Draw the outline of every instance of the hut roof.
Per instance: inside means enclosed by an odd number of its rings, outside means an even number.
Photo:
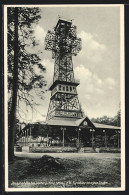
[[[76,127],[80,126],[83,122],[83,121],[87,120],[86,121],[90,122],[91,125],[90,126],[94,127],[92,128],[101,129],[107,129],[120,130],[121,128],[121,127],[109,125],[102,124],[96,123],[91,122],[89,118],[87,116],[80,119],[72,118],[53,117],[52,119],[51,119],[47,121],[46,120],[46,124],[54,126],[67,126]]]
[[[109,125],[101,124],[97,123],[93,123],[96,128],[103,129],[109,129],[120,130],[121,128],[121,127]]]

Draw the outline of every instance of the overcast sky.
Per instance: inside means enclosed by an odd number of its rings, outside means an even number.
[[[46,67],[47,72],[45,73],[45,77],[49,86],[53,78],[54,62],[51,51],[44,51],[44,41],[46,34],[48,30],[52,30],[55,26],[57,22],[59,16],[73,20],[73,24],[77,26],[77,31],[78,37],[82,38],[82,49],[76,57],[73,57],[73,63],[75,76],[80,79],[80,84],[77,89],[79,100],[85,113],[89,118],[96,117],[100,117],[104,115],[111,116],[111,117],[116,115],[119,108],[120,98],[120,7],[92,7],[47,7],[41,8],[41,15],[42,17],[38,24],[35,27],[35,32],[34,32],[36,39],[39,43],[38,49],[44,53],[40,56],[42,60],[42,64]],[[44,121],[47,113],[50,97],[50,92],[47,92],[44,96],[44,100],[40,100],[40,97],[35,97],[36,101],[41,104],[36,108],[39,112],[34,112],[32,117],[31,111],[23,117],[26,118],[25,122],[29,121]]]

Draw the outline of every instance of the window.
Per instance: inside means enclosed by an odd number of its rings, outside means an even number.
[[[75,92],[75,87],[73,87],[73,91]]]
[[[66,86],[66,91],[68,91],[68,86]]]
[[[65,91],[65,87],[63,85],[63,91]]]
[[[70,91],[72,91],[72,87],[70,85]]]
[[[83,124],[85,126],[87,126],[87,121],[84,121]]]
[[[59,90],[61,90],[61,85],[59,85]]]

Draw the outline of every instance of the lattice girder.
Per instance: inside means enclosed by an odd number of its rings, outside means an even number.
[[[55,58],[53,83],[50,88],[52,90],[51,95],[47,117],[48,120],[54,116],[58,117],[62,116],[67,117],[72,117],[79,118],[83,117],[83,113],[82,113],[77,94],[76,87],[79,83],[75,82],[73,69],[72,56],[76,56],[81,49],[81,39],[77,37],[77,27],[70,22],[65,21],[59,19],[59,20],[54,30],[55,31],[48,31],[48,32],[45,39],[45,49],[48,50],[52,51],[52,57],[54,60]]]
[[[54,81],[57,80],[67,81],[68,80],[72,82],[74,82],[73,66],[72,61],[72,57],[69,53],[69,55],[67,55],[66,54],[60,59],[58,55],[56,57],[55,61],[54,76]]]
[[[68,109],[65,107],[69,107],[68,111],[69,110],[79,110],[81,109],[80,106],[77,95],[69,94],[67,94],[63,93],[65,94],[59,93],[57,93],[53,99],[51,101],[51,110],[56,108],[57,109]]]
[[[56,54],[56,53],[60,53],[61,56],[64,53],[68,53],[73,55],[77,55],[77,54],[81,49],[81,39],[79,38],[77,38],[76,26],[70,26],[66,31],[65,26],[61,26],[63,27],[56,29],[56,31],[51,31],[49,30],[45,38],[45,49],[47,50],[51,50],[52,52],[52,57],[55,58]]]

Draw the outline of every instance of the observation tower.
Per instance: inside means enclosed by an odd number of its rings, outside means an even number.
[[[55,59],[54,70],[53,82],[50,87],[49,89],[51,92],[51,96],[48,111],[46,120],[49,124],[50,121],[61,119],[70,120],[76,121],[74,120],[79,119],[83,118],[83,112],[82,112],[78,97],[77,91],[77,87],[79,84],[79,80],[74,79],[74,73],[73,69],[72,56],[76,56],[81,49],[81,39],[77,37],[77,27],[73,25],[72,26],[72,21],[68,21],[61,19],[59,19],[56,26],[55,27],[53,32],[49,30],[46,36],[45,41],[45,49],[48,50],[52,51],[52,58]]]

